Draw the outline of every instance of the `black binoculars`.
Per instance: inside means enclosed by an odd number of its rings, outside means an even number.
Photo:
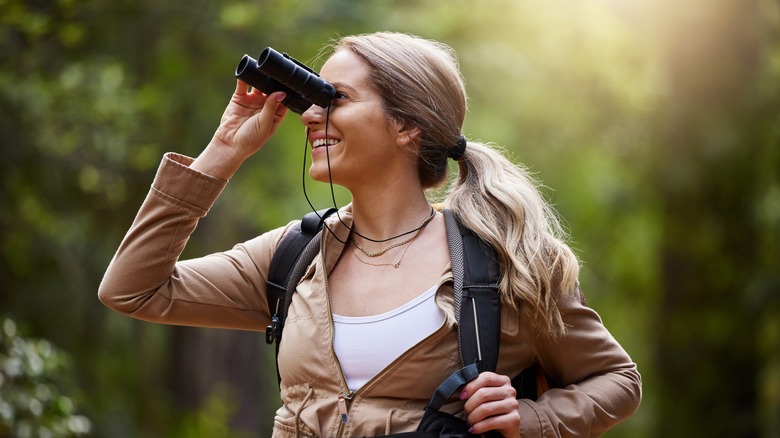
[[[256,60],[248,55],[243,56],[236,67],[235,76],[244,82],[266,94],[270,94],[277,91],[283,91],[286,95],[282,103],[295,113],[301,114],[314,104],[324,108],[329,106],[336,93],[335,87],[322,79],[314,70],[284,53],[280,53],[267,46]]]

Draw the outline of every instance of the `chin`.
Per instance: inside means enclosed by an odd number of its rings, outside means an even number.
[[[327,165],[320,166],[312,165],[309,170],[309,175],[312,180],[321,183],[330,184],[331,180],[328,173]],[[351,192],[350,187],[343,178],[339,178],[335,175],[340,175],[343,177],[344,175],[338,173],[338,171],[333,167],[331,167],[332,184],[346,189]]]
[[[311,179],[318,182],[329,183],[330,179],[328,171],[327,164],[323,163],[322,165],[314,164],[313,163],[309,170],[309,175]],[[333,168],[331,166],[331,173],[333,172]],[[335,185],[335,179],[334,182]]]

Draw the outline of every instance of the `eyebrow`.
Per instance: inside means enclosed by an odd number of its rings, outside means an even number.
[[[332,82],[331,85],[338,89],[345,89],[353,91],[353,92],[357,90],[353,87],[345,83],[341,82]]]

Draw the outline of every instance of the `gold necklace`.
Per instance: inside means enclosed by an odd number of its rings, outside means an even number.
[[[391,266],[396,269],[399,267],[405,255],[408,250],[411,246],[411,242],[404,250],[397,262],[393,263],[372,263],[364,260],[359,257],[357,251],[352,250],[353,254],[358,261],[364,264],[371,266],[379,267],[386,266]],[[414,237],[408,240],[413,243],[413,241],[417,235],[416,233]]]
[[[420,233],[423,228],[432,220],[435,215],[435,211],[433,208],[431,214],[425,218],[418,228],[416,233],[411,237],[403,241],[389,246],[379,251],[372,253],[368,252],[357,244],[354,238],[351,240],[354,246],[361,252],[366,256],[371,258],[378,257],[386,253],[390,250],[407,244],[413,241]]]
[[[386,253],[391,249],[405,245],[413,241],[417,237],[417,233],[410,238],[401,242],[391,245],[377,252],[369,253],[364,249],[357,244],[353,238],[352,242],[355,248],[356,248],[366,256],[372,258],[380,256]]]

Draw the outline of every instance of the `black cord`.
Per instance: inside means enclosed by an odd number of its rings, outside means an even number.
[[[327,224],[324,219],[313,205],[306,191],[306,173],[308,149],[309,128],[307,127],[305,131],[305,142],[303,150],[304,152],[303,156],[302,179],[303,194],[308,204],[312,210],[318,217],[324,226],[336,240],[345,245],[346,245],[346,241],[341,240],[330,228]],[[336,208],[337,216],[339,210],[335,203],[335,197],[334,200],[334,208]],[[327,138],[327,122],[326,124],[326,140]],[[330,175],[330,168],[329,173]]]

